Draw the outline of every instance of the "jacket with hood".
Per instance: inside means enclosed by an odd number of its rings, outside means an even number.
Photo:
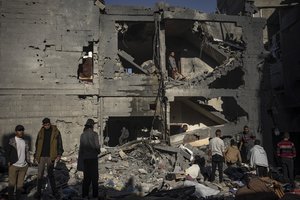
[[[250,151],[250,156],[251,154],[250,161],[250,166],[253,167],[260,166],[264,167],[268,167],[268,162],[267,155],[263,147],[259,145],[255,145]]]

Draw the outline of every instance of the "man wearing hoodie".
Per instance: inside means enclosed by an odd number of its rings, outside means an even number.
[[[256,139],[254,142],[254,145],[250,151],[250,167],[255,168],[256,170],[256,174],[260,177],[266,177],[268,174],[268,162],[267,155],[263,147],[261,146],[260,145],[260,140]]]

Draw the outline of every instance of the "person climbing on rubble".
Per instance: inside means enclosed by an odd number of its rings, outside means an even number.
[[[93,198],[99,197],[98,196],[98,181],[99,177],[98,166],[98,156],[100,153],[100,146],[98,134],[94,131],[94,125],[95,123],[93,119],[88,119],[85,124],[84,127],[85,125],[83,132],[80,137],[80,142],[78,158],[77,170],[79,171],[83,171],[83,177],[84,175],[82,186],[82,197],[84,198],[88,198],[89,196],[89,188],[92,183],[93,193],[92,192]]]
[[[249,164],[250,158],[250,150],[254,145],[254,141],[256,137],[251,133],[249,131],[249,127],[245,125],[243,129],[243,132],[241,133],[239,147],[240,153],[241,151],[242,162],[245,163]]]
[[[8,190],[9,200],[15,200],[13,199],[19,200],[23,189],[23,185],[25,176],[28,169],[28,164],[30,164],[29,149],[28,141],[27,141],[23,139],[24,135],[24,130],[25,130],[23,125],[17,125],[15,128],[15,137],[11,138],[9,141],[9,143],[6,151],[7,155],[8,167],[8,184],[9,182]],[[16,191],[16,195],[14,197],[14,191]]]
[[[239,166],[242,161],[241,156],[239,149],[238,149],[236,141],[233,139],[230,140],[230,145],[225,151],[225,160],[228,167],[232,166],[237,164],[237,166],[238,164]]]
[[[216,137],[212,138],[209,143],[209,155],[212,156],[212,169],[211,182],[214,182],[215,180],[215,175],[216,169],[218,166],[219,176],[219,183],[222,183],[223,181],[223,162],[225,161],[224,158],[225,147],[224,142],[220,137],[221,137],[221,130],[219,129],[217,129],[215,133]]]
[[[121,130],[121,134],[119,138],[119,145],[123,145],[124,144],[128,141],[129,136],[129,132],[127,128],[124,126],[123,126]]]
[[[56,125],[52,125],[49,118],[44,118],[42,121],[42,126],[37,136],[35,146],[36,147],[34,156],[35,162],[38,162],[37,193],[35,194],[35,198],[40,199],[41,197],[42,182],[44,174],[45,167],[47,166],[47,172],[53,195],[56,199],[60,199],[60,194],[57,189],[56,186],[54,174],[54,167],[55,163],[59,162],[64,151],[63,146],[61,135],[59,130]]]
[[[267,177],[268,175],[268,160],[266,152],[262,146],[260,144],[260,140],[256,139],[254,142],[254,146],[251,148],[250,153],[250,167],[256,169],[256,172],[257,176],[262,177]]]
[[[278,143],[277,146],[277,155],[280,159],[283,171],[284,181],[287,182],[289,182],[294,188],[294,160],[296,157],[296,151],[294,143],[289,140],[290,138],[290,136],[288,132],[285,132],[284,135],[283,140]]]

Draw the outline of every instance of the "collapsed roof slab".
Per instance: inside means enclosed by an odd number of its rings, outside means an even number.
[[[239,22],[245,23],[249,22],[249,17],[243,16],[234,16],[226,15],[214,14],[200,13],[196,11],[192,12],[190,10],[186,10],[186,11],[177,12],[165,11],[163,13],[163,19],[174,19],[193,20],[211,22],[223,22],[236,23],[237,26],[243,25]],[[250,18],[255,21],[260,21],[264,22],[265,20],[261,18]]]

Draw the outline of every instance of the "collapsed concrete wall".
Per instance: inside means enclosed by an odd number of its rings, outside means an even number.
[[[168,140],[169,136],[178,133],[181,124],[197,125],[202,124],[212,133],[217,128],[221,128],[224,134],[237,134],[246,123],[260,138],[259,100],[257,96],[259,88],[260,74],[258,67],[262,60],[259,56],[263,52],[262,37],[263,20],[259,18],[220,15],[200,13],[194,10],[175,8],[160,5],[152,9],[136,7],[106,7],[104,11],[96,6],[93,1],[78,2],[74,1],[63,2],[59,0],[48,2],[42,0],[34,2],[25,1],[19,2],[2,0],[1,17],[1,53],[1,73],[3,77],[0,90],[2,101],[1,107],[2,113],[0,120],[2,135],[12,131],[16,124],[24,124],[34,140],[43,117],[50,117],[61,130],[66,149],[70,149],[77,143],[86,118],[93,118],[98,121],[97,130],[100,134],[101,143],[106,143],[110,146],[116,146],[122,126],[126,126],[131,134],[130,139],[151,135],[154,128],[162,138]],[[175,78],[168,72],[169,61],[168,57],[171,52],[175,53],[175,60],[179,76]]]

